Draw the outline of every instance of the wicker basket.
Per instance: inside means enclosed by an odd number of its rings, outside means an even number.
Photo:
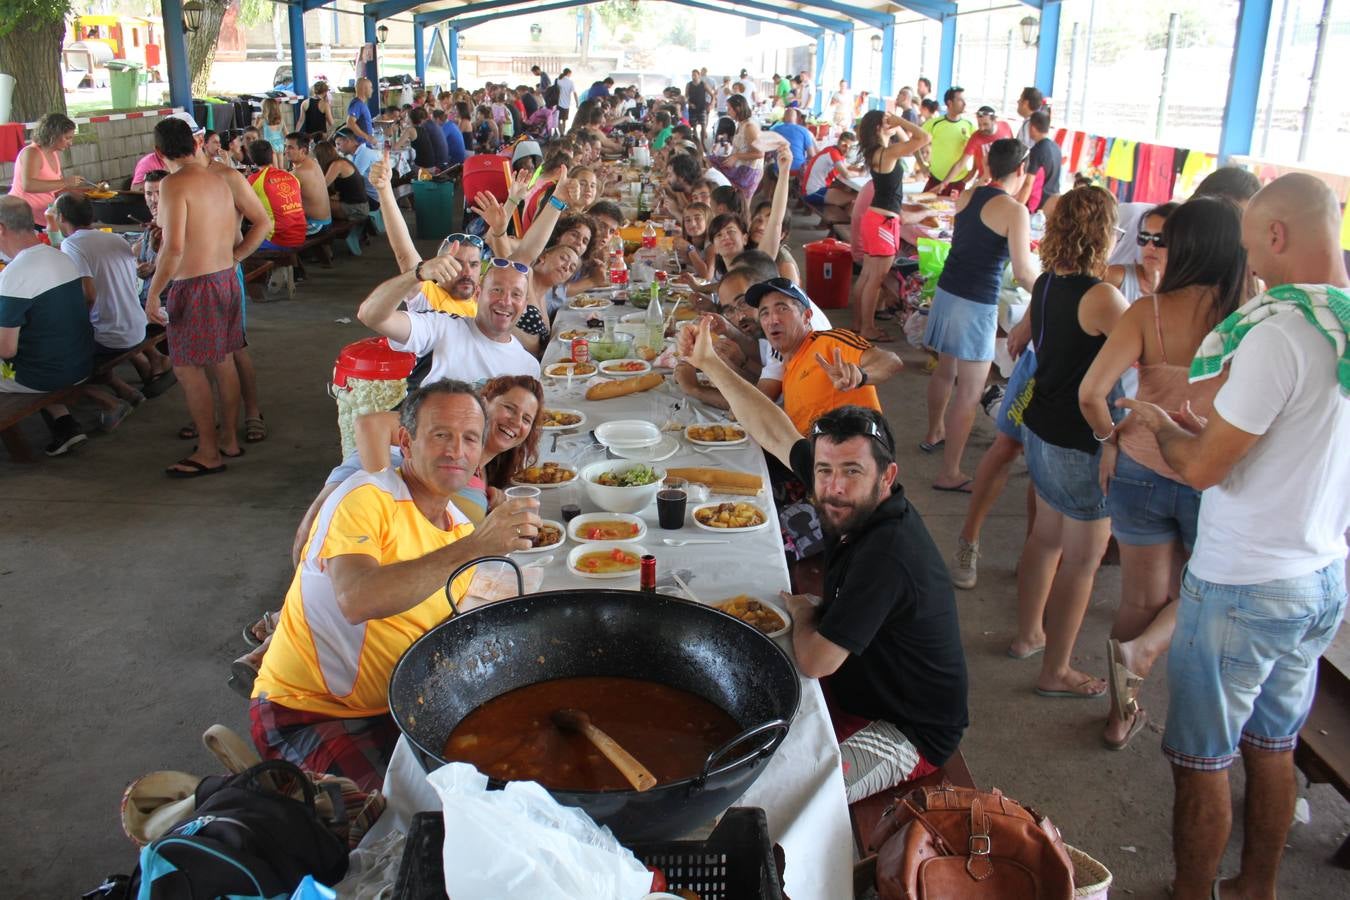
[[[1113,878],[1109,870],[1101,863],[1082,851],[1066,843],[1065,845],[1068,855],[1074,866],[1075,900],[1106,900]]]

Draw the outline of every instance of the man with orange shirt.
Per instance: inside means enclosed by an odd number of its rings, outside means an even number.
[[[761,327],[772,348],[783,359],[782,390],[783,407],[801,434],[806,435],[817,417],[840,406],[855,405],[881,411],[874,385],[890,378],[904,366],[894,353],[873,346],[858,334],[844,329],[813,331],[810,326],[811,302],[805,293],[788,278],[775,278],[750,286],[745,295],[745,303],[757,311]]]
[[[388,710],[387,697],[392,668],[413,642],[453,613],[443,591],[447,577],[470,560],[527,549],[539,523],[536,499],[513,499],[500,504],[476,529],[451,502],[479,466],[486,422],[482,402],[467,383],[442,379],[411,393],[402,405],[400,439],[404,460],[401,467],[353,474],[325,501],[311,530],[254,687],[249,710],[253,740],[262,757],[286,759],[307,770],[349,777],[365,790],[379,788],[399,734]],[[452,594],[461,599],[471,578],[467,573],[454,580]]]
[[[262,249],[287,250],[299,247],[305,243],[308,224],[305,214],[300,183],[295,176],[274,166],[274,154],[272,146],[268,141],[258,140],[249,145],[250,158],[259,169],[247,178],[272,220],[272,231],[261,244]]]

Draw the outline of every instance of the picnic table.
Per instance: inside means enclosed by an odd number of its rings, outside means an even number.
[[[735,804],[765,809],[771,836],[784,849],[786,893],[796,900],[832,900],[852,896],[852,838],[837,744],[818,681],[802,678],[802,702],[789,734],[756,782]],[[705,603],[743,593],[775,601],[779,590],[788,590],[789,582],[764,455],[753,441],[736,448],[697,451],[680,434],[669,432],[678,446],[671,458],[652,464],[664,467],[721,467],[760,475],[766,488],[754,500],[769,512],[769,524],[758,531],[724,535],[729,544],[674,547],[663,544],[663,538],[718,538],[716,534],[695,527],[688,512],[684,529],[667,531],[659,527],[654,503],[640,514],[649,529],[641,544],[657,557],[658,591],[679,595],[669,574],[675,570]],[[549,407],[581,410],[588,417],[575,433],[560,437],[555,450],[550,433],[541,442],[541,458],[579,466],[605,458],[605,450],[594,442],[589,432],[604,421],[642,418],[660,424],[672,419],[686,424],[725,421],[725,413],[690,401],[670,381],[654,390],[603,401],[584,400],[585,384],[577,381],[569,391],[564,383],[545,378],[545,396]],[[373,842],[393,828],[406,830],[415,812],[438,809],[440,804],[405,738],[400,738],[384,782],[389,806],[365,841]],[[606,587],[637,588],[636,572],[629,582],[597,582],[570,573],[565,562],[571,541],[554,551],[543,572],[542,590]],[[561,521],[560,505],[575,502],[586,512],[597,511],[579,484],[542,491],[540,517]],[[585,327],[586,314],[565,308],[557,316],[553,333]],[[564,343],[555,338],[546,349],[544,366],[568,356]],[[777,639],[791,656],[790,635]],[[531,554],[518,554],[521,565],[530,565]],[[635,311],[624,306],[605,311],[611,314]]]

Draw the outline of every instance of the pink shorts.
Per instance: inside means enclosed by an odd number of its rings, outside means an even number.
[[[858,230],[854,237],[856,248],[868,256],[879,256],[893,258],[898,254],[900,245],[900,229],[901,221],[898,216],[891,217],[885,216],[869,208],[860,219]]]

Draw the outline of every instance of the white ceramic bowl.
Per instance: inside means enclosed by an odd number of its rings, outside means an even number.
[[[608,308],[613,305],[609,299],[604,297],[582,295],[572,299],[568,305],[568,309],[589,312],[597,312]]]
[[[648,553],[647,549],[637,543],[631,542],[598,542],[584,543],[576,547],[568,554],[567,563],[569,571],[582,577],[597,579],[637,578],[640,573],[640,566],[628,571],[608,573],[589,573],[578,568],[579,559],[584,555],[591,553],[607,553],[617,549],[639,558]]]
[[[652,371],[651,364],[641,359],[622,359],[618,360],[609,360],[599,363],[600,374],[613,378],[628,378],[643,375]]]
[[[546,483],[540,483],[518,480],[513,478],[511,484],[517,486],[526,486],[538,488],[541,490],[546,490],[561,487],[568,484],[574,484],[577,479],[577,474],[575,468],[560,463],[558,467],[572,473],[572,477],[560,482]],[[536,464],[542,467],[543,462]]]
[[[568,534],[572,540],[581,543],[592,543],[613,540],[609,538],[591,538],[586,536],[586,528],[593,523],[618,521],[634,525],[637,529],[633,535],[623,539],[627,541],[641,541],[647,533],[647,527],[644,521],[636,515],[604,512],[582,514],[568,522]]]
[[[656,477],[651,484],[633,487],[618,487],[599,484],[594,480],[606,472],[629,470],[642,464],[617,460],[603,460],[589,465],[582,469],[579,476],[591,501],[605,511],[615,513],[636,513],[648,507],[661,489],[665,476],[665,471],[658,467],[653,467]]]
[[[771,638],[776,638],[786,634],[792,629],[792,619],[789,613],[779,604],[755,597],[759,603],[775,612],[781,619],[784,624],[783,627],[766,635]],[[707,604],[720,610],[721,600]]]
[[[598,364],[593,362],[577,364],[569,359],[548,364],[543,367],[543,373],[546,377],[561,381],[567,381],[570,371],[573,381],[584,381],[594,377],[598,371]],[[575,372],[578,366],[590,367],[588,371],[580,373]]]
[[[692,429],[711,427],[707,424],[697,423],[685,427],[684,436],[691,444],[710,448],[737,447],[748,442],[748,434],[742,425],[727,425],[737,429],[742,435],[739,439],[730,441],[707,441],[694,438],[690,433]]]
[[[644,420],[612,420],[598,425],[595,429],[595,436],[598,441],[608,447],[626,449],[637,449],[655,446],[661,441],[662,433],[656,425]]]
[[[747,499],[736,499],[710,502],[697,505],[691,511],[691,521],[701,529],[720,534],[739,533],[757,531],[768,526],[771,517],[761,504],[752,503]],[[697,517],[698,512],[705,509],[715,508],[723,503],[736,503],[734,502],[745,503],[756,508],[764,519],[761,523],[753,526],[736,528],[730,527],[718,527],[703,524]]]

